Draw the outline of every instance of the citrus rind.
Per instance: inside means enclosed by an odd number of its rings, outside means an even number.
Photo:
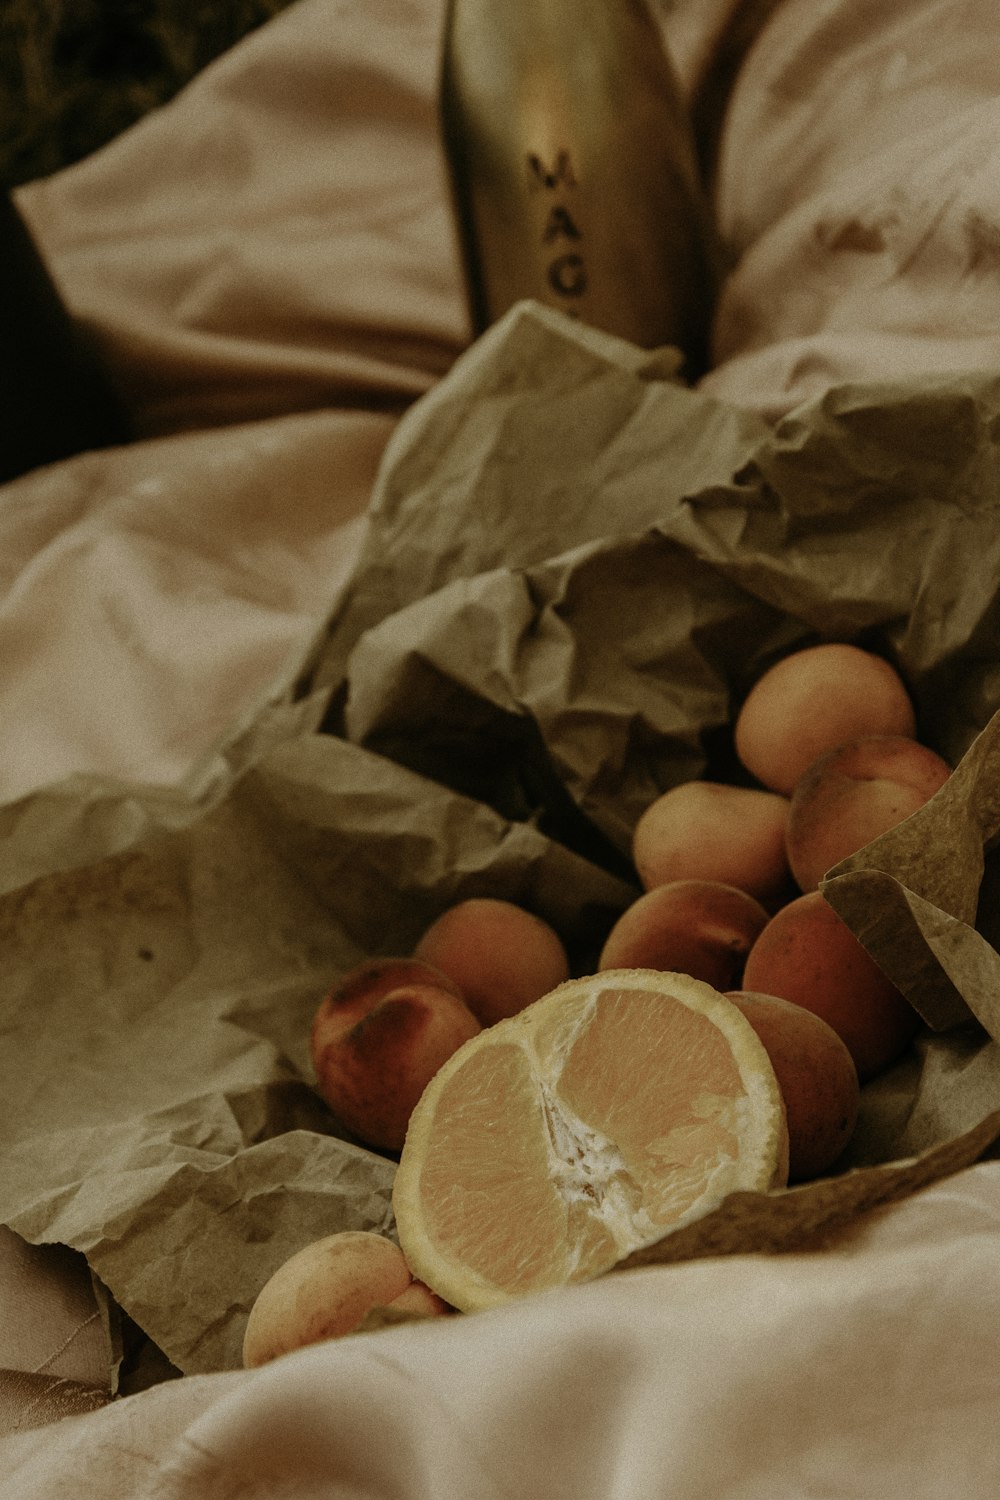
[[[595,1278],[624,1258],[711,1211],[732,1191],[766,1191],[785,1184],[789,1142],[780,1090],[763,1043],[736,1005],[709,985],[682,974],[627,968],[567,981],[515,1016],[489,1027],[461,1047],[432,1078],[411,1117],[393,1188],[393,1204],[400,1243],[412,1273],[460,1311],[485,1310],[532,1291]],[[700,1086],[701,1068],[716,1088]]]

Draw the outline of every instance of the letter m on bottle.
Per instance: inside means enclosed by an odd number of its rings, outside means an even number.
[[[561,185],[571,188],[578,184],[573,171],[570,156],[568,150],[559,150],[553,165],[546,164],[538,154],[529,152],[527,159],[530,187],[552,191]]]

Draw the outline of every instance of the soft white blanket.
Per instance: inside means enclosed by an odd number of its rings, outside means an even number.
[[[301,0],[203,73],[181,96],[88,160],[18,194],[71,308],[94,332],[141,434],[129,449],[83,456],[8,484],[0,502],[0,803],[84,771],[170,786],[229,742],[314,639],[353,563],[373,474],[399,413],[447,370],[469,336],[434,110],[442,0]],[[306,1350],[264,1370],[182,1378],[31,1432],[16,1431],[61,1411],[1,1399],[0,1494],[9,1499],[363,1495],[799,1500],[806,1495],[993,1498],[1000,1473],[993,1430],[1000,1391],[1000,1167],[987,1162],[863,1222],[822,1252],[777,1258],[743,1257],[633,1273],[479,1317],[381,1333]],[[742,63],[722,138],[716,209],[730,260],[706,390],[775,418],[838,381],[996,367],[1000,353],[1000,61],[990,0],[783,0]],[[97,1309],[80,1263],[0,1238],[0,1367],[99,1384],[104,1376]],[[679,0],[663,17],[686,78],[725,6]]]

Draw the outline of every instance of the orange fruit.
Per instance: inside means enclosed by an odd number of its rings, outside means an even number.
[[[483,1031],[458,1049],[431,1080],[412,1114],[394,1183],[393,1204],[400,1243],[413,1274],[462,1312],[488,1308],[525,1293],[596,1278],[627,1255],[706,1213],[735,1190],[767,1190],[786,1182],[788,1144],[784,1108],[775,1073],[762,1043],[737,1006],[709,985],[683,974],[642,969],[614,969],[562,984],[523,1011]]]

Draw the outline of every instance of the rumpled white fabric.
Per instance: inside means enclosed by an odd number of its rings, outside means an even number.
[[[998,1399],[1000,1167],[989,1163],[865,1220],[846,1240],[811,1255],[743,1257],[625,1273],[582,1288],[540,1296],[488,1313],[356,1336],[297,1352],[257,1371],[185,1378],[0,1445],[0,1493],[23,1500],[68,1500],[92,1494],[106,1500],[328,1500],[331,1496],[498,1500],[801,1500],[811,1496],[993,1499],[1000,1473],[994,1432]]]
[[[995,169],[1000,58],[992,44],[995,13],[986,0],[879,0],[783,0],[743,64],[728,114],[719,167],[717,212],[732,268],[721,299],[715,329],[715,368],[704,388],[777,417],[805,398],[841,382],[996,368],[1000,360],[1000,180]]]
[[[235,735],[308,647],[351,568],[373,474],[398,413],[446,370],[469,336],[433,103],[444,0],[300,0],[204,72],[180,97],[89,159],[17,195],[72,309],[92,330],[129,404],[141,441],[25,476],[0,492],[0,801],[83,770],[170,785]],[[626,1275],[471,1318],[384,1332],[304,1351],[262,1371],[180,1379],[42,1430],[0,1440],[0,1493],[5,1499],[364,1495],[783,1500],[818,1495],[993,1499],[1000,1477],[994,1430],[1000,1390],[1000,1166],[989,1162],[861,1222],[835,1245],[807,1255],[720,1260]],[[776,416],[835,381],[996,366],[1000,345],[1000,64],[992,0],[783,0],[743,63],[723,135],[716,208],[732,267],[720,300],[711,391]],[[57,1369],[60,1347],[74,1379],[105,1379],[85,1279],[57,1293],[41,1260],[0,1239],[0,1350],[17,1369]],[[658,6],[688,78],[723,6],[712,0]]]

